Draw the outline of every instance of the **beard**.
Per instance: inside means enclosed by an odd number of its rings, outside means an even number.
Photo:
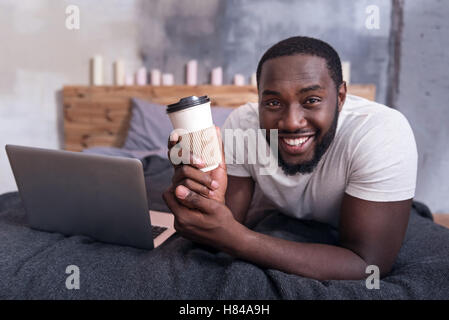
[[[290,164],[284,161],[280,152],[278,152],[278,163],[281,168],[286,175],[306,174],[313,172],[313,171],[329,147],[335,136],[338,120],[339,115],[338,108],[338,103],[335,110],[334,118],[332,122],[331,126],[324,136],[322,137],[321,142],[317,143],[314,150],[314,155],[312,159],[308,161],[298,164]],[[318,131],[315,137],[320,135],[322,131]]]

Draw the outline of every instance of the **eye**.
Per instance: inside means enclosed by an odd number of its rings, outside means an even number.
[[[322,101],[320,100],[322,99],[320,99],[316,97],[310,97],[312,98],[308,98],[305,102],[305,104],[310,105],[314,105]]]
[[[265,106],[272,109],[276,109],[280,107],[280,102],[277,100],[269,100],[264,103]]]

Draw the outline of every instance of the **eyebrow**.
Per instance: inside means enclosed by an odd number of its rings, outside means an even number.
[[[319,90],[323,90],[325,89],[321,86],[317,84],[318,85],[314,85],[304,88],[301,89],[297,92],[299,93],[303,93],[311,91]]]
[[[317,84],[316,85],[312,85],[308,87],[303,88],[298,91],[298,93],[305,93],[310,91],[323,90],[325,88]],[[262,92],[262,96],[266,95],[270,95],[281,96],[281,93],[277,91],[267,89]]]
[[[262,96],[266,95],[270,95],[281,96],[280,92],[275,91],[271,90],[267,90],[269,89],[265,90],[262,92]]]

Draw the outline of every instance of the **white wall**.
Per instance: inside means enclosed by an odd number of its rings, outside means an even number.
[[[17,189],[4,148],[5,144],[16,144],[52,148],[60,148],[61,142],[61,112],[56,93],[65,85],[89,84],[89,58],[98,53],[103,54],[105,61],[105,81],[112,83],[112,61],[120,57],[127,61],[130,68],[135,69],[141,64],[138,55],[137,26],[136,22],[141,0],[77,0],[69,1],[39,0],[0,0],[0,40],[2,45],[0,51],[0,194]],[[65,26],[66,15],[65,10],[69,4],[77,5],[80,10],[80,30],[68,30]]]

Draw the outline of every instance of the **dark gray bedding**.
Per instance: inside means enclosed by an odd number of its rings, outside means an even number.
[[[259,267],[193,243],[176,235],[158,249],[147,251],[101,243],[82,236],[66,236],[32,230],[27,227],[25,213],[17,192],[0,195],[0,299],[449,299],[449,230],[436,224],[429,218],[430,212],[425,205],[415,202],[412,210],[405,241],[391,273],[380,282],[380,289],[367,289],[364,281],[319,281]],[[268,212],[266,218],[255,227],[258,231],[294,241],[337,243],[337,232],[328,225],[307,221],[294,220],[276,212]],[[162,209],[164,205],[159,196],[164,187],[170,183],[171,169],[163,158],[153,157],[145,164],[148,192],[154,198],[153,209]],[[68,276],[65,272],[68,265],[77,265],[80,271],[80,290],[68,290],[65,285]]]

